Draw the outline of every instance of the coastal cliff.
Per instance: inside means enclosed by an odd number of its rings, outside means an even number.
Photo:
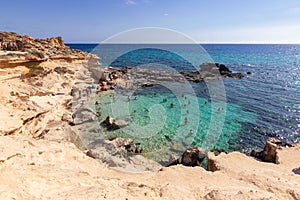
[[[0,37],[5,42],[14,42],[20,40],[23,44],[16,49],[0,51],[0,105],[1,109],[0,122],[0,199],[300,199],[300,176],[297,170],[300,166],[300,146],[296,144],[285,147],[281,146],[275,149],[276,164],[262,162],[238,152],[216,155],[212,153],[208,154],[208,171],[199,167],[187,167],[180,165],[169,167],[162,167],[159,171],[143,173],[131,173],[116,171],[103,164],[101,160],[94,159],[88,156],[80,148],[80,142],[72,125],[66,116],[72,113],[66,106],[72,98],[71,93],[78,76],[90,75],[91,71],[97,71],[97,57],[65,46],[62,38],[39,39],[35,40],[12,33],[0,32]]]

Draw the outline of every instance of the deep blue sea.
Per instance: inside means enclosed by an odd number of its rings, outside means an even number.
[[[267,137],[274,137],[292,142],[300,142],[300,45],[230,44],[212,44],[192,45],[177,44],[170,45],[164,44],[156,45],[105,44],[98,46],[94,44],[68,44],[70,47],[98,54],[101,59],[101,67],[106,66],[120,67],[131,66],[142,66],[160,69],[178,71],[199,69],[199,65],[204,62],[213,62],[222,63],[235,72],[252,72],[244,78],[240,79],[227,78],[222,81],[225,91],[226,106],[223,102],[213,102],[211,98],[212,94],[208,92],[206,83],[189,83],[192,92],[188,92],[179,98],[175,93],[184,90],[181,84],[172,89],[162,86],[157,86],[150,88],[141,88],[129,94],[137,97],[137,100],[129,103],[127,115],[137,124],[142,127],[146,127],[141,134],[153,131],[153,127],[147,125],[153,120],[150,114],[158,118],[164,116],[155,123],[164,122],[155,135],[150,138],[137,136],[136,139],[150,152],[172,143],[173,147],[178,139],[187,138],[179,132],[192,133],[185,143],[195,146],[206,146],[208,131],[216,131],[218,136],[215,140],[214,146],[227,151],[239,150],[248,152],[252,148],[262,148]],[[101,109],[104,115],[111,114],[111,105],[107,106],[111,101],[110,96],[101,99],[104,104]],[[167,98],[175,104],[174,109],[170,108],[168,103],[163,102],[163,98]],[[120,129],[119,131],[106,133],[126,136],[125,132]],[[126,93],[120,99],[126,102]],[[183,122],[185,117],[189,119],[187,123]],[[222,119],[224,116],[224,124],[219,123]],[[181,136],[175,138],[176,134]]]

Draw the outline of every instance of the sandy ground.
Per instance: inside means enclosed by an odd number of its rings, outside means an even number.
[[[0,141],[0,169],[1,173],[0,184],[0,199],[7,199],[221,199],[300,199],[300,175],[292,174],[292,168],[300,166],[300,160],[299,156],[300,146],[296,147],[292,150],[298,154],[289,154],[289,150],[283,150],[279,155],[283,155],[282,164],[263,163],[237,152],[217,156],[209,155],[220,170],[213,172],[209,172],[199,167],[192,168],[181,166],[176,166],[168,168],[163,168],[159,171],[146,173],[129,173],[117,171],[107,168],[99,161],[88,157],[71,143],[42,140],[35,140],[30,137],[22,136],[1,136]],[[293,165],[288,161],[293,160]]]

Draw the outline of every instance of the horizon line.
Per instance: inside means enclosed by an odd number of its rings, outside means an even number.
[[[92,42],[65,42],[65,44],[98,44],[167,44],[171,45],[174,44],[230,44],[234,45],[235,44],[237,45],[242,44],[246,45],[247,44],[260,45],[264,45],[268,44],[273,45],[300,45],[300,42],[292,43],[287,43],[289,42],[283,43],[276,43],[272,42],[260,43],[259,42],[255,43],[239,42],[206,42],[188,43],[129,43],[125,42],[115,43],[110,43]]]

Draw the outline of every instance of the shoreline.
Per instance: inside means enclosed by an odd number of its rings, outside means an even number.
[[[269,149],[275,150],[276,164],[262,162],[238,152],[234,152],[227,154],[222,153],[216,157],[212,152],[208,154],[209,160],[210,172],[198,167],[187,167],[180,165],[169,167],[164,167],[157,171],[139,174],[117,171],[107,167],[102,161],[90,158],[80,149],[80,142],[72,123],[72,114],[70,110],[66,110],[65,106],[73,97],[69,94],[75,83],[76,75],[90,76],[84,64],[89,60],[77,60],[67,55],[56,60],[54,55],[46,61],[41,61],[37,56],[26,59],[40,62],[43,70],[39,71],[35,69],[30,71],[27,67],[22,65],[8,68],[2,65],[0,98],[1,102],[0,147],[0,169],[1,173],[0,184],[0,197],[6,199],[12,198],[17,199],[152,199],[273,199],[300,199],[300,190],[298,186],[300,182],[300,176],[295,172],[300,166],[300,144],[288,148],[270,144]],[[82,83],[82,89],[90,84],[90,79],[87,83]],[[26,58],[18,55],[15,60]],[[80,70],[83,74],[77,74]],[[84,123],[82,129],[86,128]],[[8,60],[5,56],[3,60]]]

